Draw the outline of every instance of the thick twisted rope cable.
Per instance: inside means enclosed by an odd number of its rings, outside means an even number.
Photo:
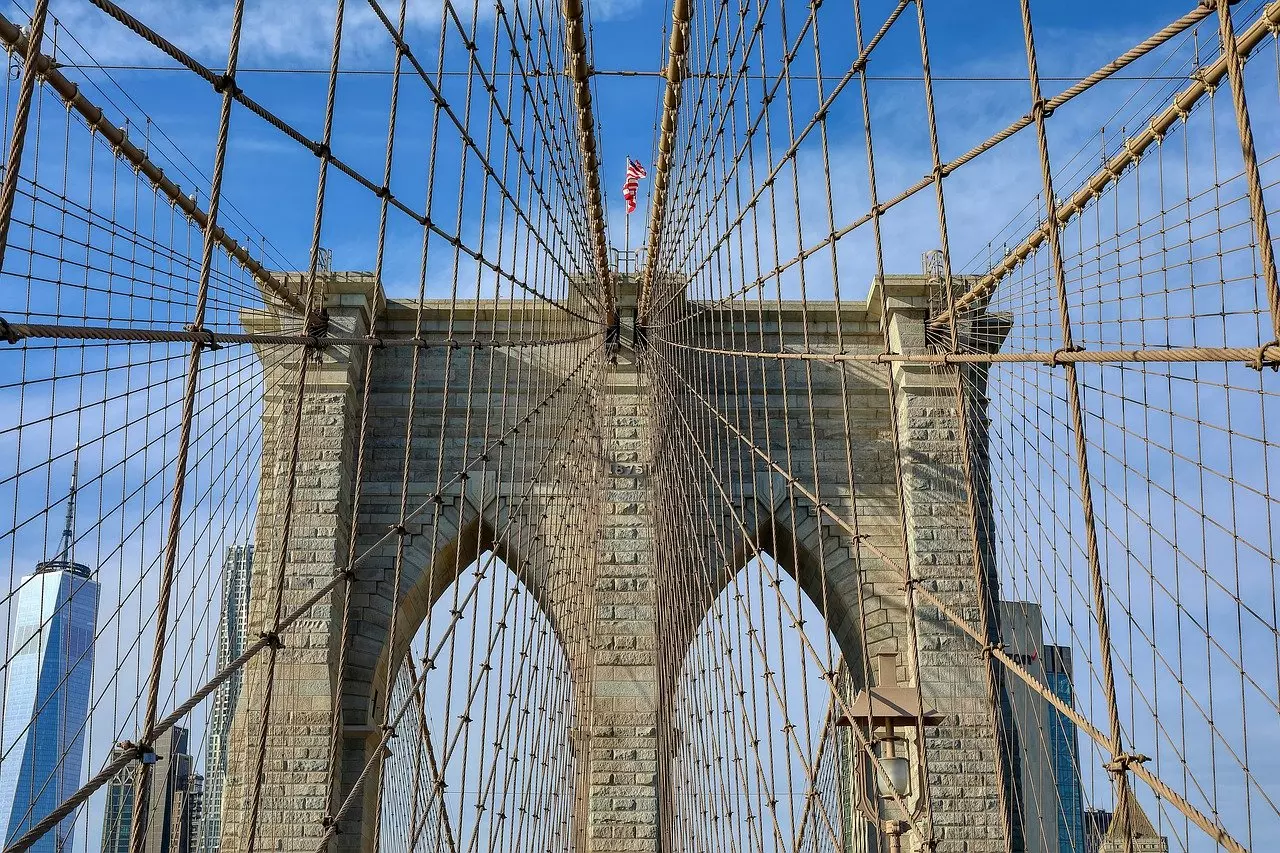
[[[637,303],[637,313],[642,316],[647,313],[652,295],[656,265],[665,235],[664,223],[667,212],[667,197],[675,148],[683,81],[689,37],[690,0],[673,0],[671,30],[668,51],[668,61],[665,74],[666,82],[661,122],[659,126],[658,159],[654,170],[647,256],[647,261],[642,276]]]
[[[1064,365],[1068,407],[1079,483],[1083,530],[1101,664],[1101,675],[1108,716],[1107,747],[1110,751],[1109,769],[1115,786],[1116,819],[1122,821],[1120,831],[1126,853],[1133,852],[1133,829],[1127,823],[1130,817],[1129,798],[1133,796],[1127,772],[1133,764],[1120,760],[1124,754],[1124,742],[1114,672],[1114,657],[1107,600],[1099,549],[1095,501],[1092,490],[1085,419],[1076,363]],[[1029,0],[1021,0],[1020,4],[1031,97],[1048,227],[1046,231],[1060,323],[1062,348],[1066,350],[1075,348],[1060,230],[1061,224],[1057,217],[1044,107],[1038,76],[1038,65]],[[956,349],[956,314],[952,303],[951,319],[952,349]]]
[[[1034,364],[1057,366],[1069,364],[1182,363],[1237,363],[1256,368],[1280,363],[1280,344],[1246,347],[1180,347],[1141,349],[1105,349],[1093,350],[1071,349],[1041,350],[1026,352],[948,352],[926,353],[864,352],[822,352],[738,350],[687,344],[654,335],[655,340],[674,348],[736,358],[809,362],[832,365],[849,364],[894,364],[930,366],[1013,364]]]
[[[804,248],[796,255],[723,296],[708,303],[707,308],[726,304],[738,297],[756,290],[766,281],[777,276],[825,248],[833,245],[877,216],[881,216],[929,187],[935,179],[931,173],[812,245]],[[1213,12],[1200,6],[1162,29],[1143,42],[1046,102],[1046,110],[1053,111],[1190,28]],[[1031,124],[1031,116],[1024,116],[959,157],[944,164],[942,170],[943,175],[951,173]],[[1242,45],[1250,42],[1245,40],[1257,27],[1258,33],[1250,49],[1262,41],[1271,23],[1280,24],[1280,2],[1272,4],[1262,19],[1262,25],[1255,24],[1241,41]],[[692,279],[711,259],[713,252],[709,251],[705,259],[697,264],[689,274]],[[946,322],[947,314],[942,313],[933,321],[940,325]],[[688,323],[694,314],[672,322]],[[1036,247],[1044,239],[1042,234],[1037,238],[1033,235]],[[1099,191],[1111,177],[1105,177]],[[976,294],[970,299],[975,299],[984,294]],[[957,301],[964,301],[963,295]]]
[[[565,24],[565,33],[568,55],[568,73],[574,85],[574,103],[576,110],[579,153],[586,182],[587,210],[594,252],[594,261],[600,289],[597,296],[603,309],[602,323],[607,326],[613,323],[616,312],[615,298],[610,273],[596,130],[590,86],[591,70],[587,54],[587,40],[582,0],[564,0],[562,8]]]
[[[312,359],[310,351],[300,350],[290,418],[288,453],[278,550],[275,561],[274,599],[271,605],[272,621],[278,623],[283,612],[285,583],[290,555],[290,542],[295,519],[295,502],[301,462],[301,433],[307,388],[308,367]],[[247,853],[255,852],[277,673],[280,642],[268,643],[267,670],[250,794],[246,846]],[[322,156],[319,163],[309,255],[310,260],[305,299],[309,322],[312,312],[322,310],[324,298],[318,282],[321,234],[325,215],[330,161]],[[327,150],[332,137],[335,120],[337,73],[341,56],[345,0],[337,0],[336,5],[321,145]],[[235,87],[229,86],[226,91],[233,94]]]
[[[351,519],[348,531],[347,564],[354,562],[357,547],[361,504],[363,499],[373,373],[376,351],[370,348],[365,359],[360,394],[360,413],[355,451]],[[342,687],[335,686],[333,697],[334,709],[330,721],[328,757],[329,774],[326,787],[324,820],[330,820],[340,788],[340,773],[333,771],[341,765],[344,720],[342,713]],[[394,62],[388,114],[388,126],[384,160],[383,185],[390,185],[394,160],[395,131],[399,107],[400,81],[404,50],[397,44]],[[353,576],[347,574],[343,586],[337,660],[335,668],[340,686],[347,667],[350,626],[354,589]],[[379,215],[373,280],[380,284],[385,257],[389,199],[383,196],[379,203]],[[368,329],[370,337],[376,334],[385,300],[375,299],[371,308]],[[407,9],[407,0],[401,0],[397,31],[403,35]]]
[[[164,664],[175,568],[182,526],[183,504],[196,399],[199,390],[201,358],[206,342],[198,340],[192,343],[181,408],[181,424],[174,464],[175,470],[159,588],[153,649],[142,728],[141,748],[150,752],[156,740],[155,729]],[[191,329],[203,330],[212,267],[218,211],[220,205],[232,106],[228,86],[223,92],[214,156],[210,193],[210,204],[205,223],[197,293]],[[153,763],[144,760],[139,764],[135,776],[133,812],[131,818],[130,853],[144,853],[147,842]],[[226,79],[232,83],[238,61],[245,0],[237,0],[234,8],[229,37]]]
[[[36,71],[67,105],[81,115],[91,129],[100,134],[110,145],[115,155],[129,164],[201,229],[208,227],[208,215],[152,162],[143,150],[130,141],[126,133],[106,118],[103,110],[93,104],[79,91],[79,87],[62,75],[52,57],[27,52],[27,39],[21,28],[0,14],[0,40],[8,50],[34,58]],[[221,227],[214,224],[212,231],[215,241],[235,260],[285,304],[301,314],[304,310],[301,300]]]
[[[914,580],[917,593],[980,646],[985,654],[992,655],[1029,688],[1065,715],[1100,746],[1109,748],[1111,740],[1086,718],[1042,684],[1000,646],[987,647],[983,635],[924,585]],[[681,382],[686,393],[717,419],[753,453],[787,481],[788,486],[811,501],[819,513],[853,536],[856,527],[828,504],[816,502],[811,491],[789,471],[753,442],[729,421],[678,372],[672,372]],[[1131,763],[1127,770],[1148,784],[1157,795],[1168,801],[1219,844],[1235,853],[1247,853],[1247,849],[1236,840],[1219,821],[1206,815],[1143,765],[1139,763]],[[864,537],[861,543],[888,566],[908,577],[893,557]]]
[[[1173,125],[1185,119],[1192,108],[1230,73],[1234,64],[1225,50],[1213,63],[1199,70],[1192,83],[1176,94],[1167,108],[1152,118],[1141,132],[1124,139],[1117,152],[1067,200],[1055,206],[1054,212],[974,285],[955,300],[955,311],[961,311],[987,296],[1046,240],[1050,229],[1065,224],[1080,213],[1153,145],[1157,143]],[[1237,60],[1246,57],[1280,26],[1280,2],[1270,2],[1249,28],[1236,39],[1233,54]],[[1202,0],[1197,20],[1213,13],[1216,3]],[[1061,95],[1045,102],[1045,113],[1052,112],[1059,104]],[[943,312],[930,321],[937,326],[949,321],[949,312]],[[1266,282],[1270,288],[1275,277]]]
[[[0,268],[2,268],[7,246],[18,182],[20,176],[30,114],[42,57],[39,52],[48,15],[48,0],[37,0],[31,18],[31,36],[26,40],[22,51],[25,55],[11,130],[8,155],[0,190]]]
[[[542,340],[461,338],[452,336],[381,337],[374,335],[360,336],[216,332],[212,329],[162,330],[136,328],[29,323],[11,323],[0,317],[0,340],[14,345],[21,341],[56,340],[79,340],[104,342],[167,343],[200,342],[211,348],[217,348],[227,345],[295,345],[312,348],[332,346],[347,346],[373,349],[392,348],[449,349],[518,349],[560,345],[584,341],[602,335],[600,330],[566,337]]]
[[[1280,283],[1277,278],[1277,267],[1263,191],[1263,187],[1246,95],[1241,46],[1236,39],[1229,0],[1214,0],[1217,6],[1221,40],[1240,143],[1249,204],[1256,235],[1256,246],[1262,268],[1262,278],[1270,311],[1273,339],[1280,340]]]

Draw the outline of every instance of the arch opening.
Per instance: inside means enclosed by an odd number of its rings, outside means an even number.
[[[396,725],[396,736],[388,742],[380,780],[377,839],[380,849],[417,851],[568,850],[574,847],[573,829],[579,776],[570,738],[576,724],[574,678],[569,658],[544,606],[495,550],[485,550],[436,597],[399,660],[387,717]]]
[[[846,654],[859,661],[862,641],[854,634],[838,637],[813,592],[814,584],[797,581],[809,557],[784,549],[785,563],[765,551],[750,559],[721,588],[692,632],[672,688],[669,705],[671,756],[668,785],[671,803],[668,833],[691,851],[735,848],[765,851],[846,850],[859,830],[865,836],[864,822],[852,812],[849,769],[852,745],[833,724],[841,714],[826,673],[839,672],[838,687],[848,698],[855,690],[844,662]],[[788,568],[793,562],[800,566],[799,573]]]

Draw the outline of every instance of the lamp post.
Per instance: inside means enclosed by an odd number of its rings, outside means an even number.
[[[862,726],[875,752],[874,772],[876,792],[883,801],[904,801],[912,792],[912,778],[916,775],[911,758],[910,742],[896,733],[897,728],[931,727],[940,724],[942,717],[937,711],[922,704],[915,688],[902,685],[897,681],[896,654],[876,655],[876,686],[859,691],[848,708],[849,713],[836,721],[837,726]],[[908,827],[906,821],[896,818],[885,818],[881,826],[890,853],[901,853],[901,837]],[[880,805],[873,813],[884,815],[885,807]],[[923,749],[923,742],[916,749]]]

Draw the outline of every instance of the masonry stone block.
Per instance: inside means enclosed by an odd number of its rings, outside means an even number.
[[[313,853],[324,823],[368,764],[375,768],[338,826],[331,851],[372,850],[380,767],[376,734],[388,701],[384,687],[429,609],[462,569],[487,548],[499,553],[540,603],[573,673],[572,765],[564,776],[575,790],[573,845],[586,853],[645,853],[681,848],[670,837],[671,767],[682,747],[669,708],[678,667],[718,590],[758,549],[772,555],[819,607],[857,681],[868,653],[895,652],[905,681],[916,684],[943,716],[926,747],[933,836],[957,851],[1003,853],[994,757],[996,721],[987,703],[985,667],[972,641],[927,605],[908,606],[901,569],[973,621],[986,566],[973,564],[975,527],[968,509],[955,372],[872,365],[766,365],[768,382],[744,382],[745,359],[706,360],[695,386],[717,388],[719,407],[740,417],[734,428],[707,423],[706,470],[669,471],[672,404],[655,396],[652,365],[631,352],[615,366],[602,365],[582,430],[598,437],[598,464],[498,483],[490,471],[462,471],[483,446],[456,395],[468,369],[457,362],[433,361],[416,388],[422,411],[413,423],[409,496],[414,505],[431,501],[438,481],[457,481],[406,528],[405,571],[396,587],[394,558],[375,553],[348,592],[354,619],[344,648],[340,643],[344,590],[340,585],[303,619],[284,648],[249,665],[236,721],[223,816],[226,838],[241,839],[248,826],[252,772],[269,667],[275,667],[278,708],[269,722],[257,849]],[[355,447],[363,388],[364,350],[331,346],[322,352],[304,406],[304,440],[293,503],[296,518],[280,584],[274,572],[286,494],[287,442],[295,364],[273,362],[267,378],[257,546],[267,570],[254,572],[253,632],[269,627],[275,599],[297,603],[332,580],[353,548],[365,552],[399,519],[411,350],[377,352],[369,392],[372,429],[361,461]],[[864,303],[817,307],[807,345],[834,350],[837,328],[846,352],[880,352],[882,329],[896,352],[927,348],[923,283],[910,278],[878,284],[888,295],[883,316]],[[376,306],[382,334],[412,334],[417,306],[385,301],[376,281],[353,274],[335,276],[326,291],[332,324],[346,334],[365,335]],[[805,333],[798,306],[785,304],[749,315],[740,308],[707,309],[699,322],[733,345]],[[516,355],[483,355],[521,378],[486,400],[496,420],[507,404],[526,406],[561,378]],[[583,578],[566,577],[558,560],[521,560],[537,542],[550,542],[576,559]],[[666,554],[677,547],[701,554],[707,578],[677,577]],[[671,506],[708,521],[691,536],[672,526]],[[329,739],[336,708],[341,712],[339,763],[329,766]],[[421,311],[428,329],[446,329],[446,305]],[[792,483],[747,444],[788,463]],[[525,451],[546,441],[532,429],[517,437]],[[356,462],[364,462],[360,506],[353,505]],[[635,285],[622,279],[622,307],[635,306]],[[908,834],[909,850],[922,849],[925,839]],[[689,670],[688,677],[714,679],[711,671]],[[904,489],[898,493],[899,448]],[[266,331],[272,318],[251,320]],[[895,416],[901,448],[893,447]]]

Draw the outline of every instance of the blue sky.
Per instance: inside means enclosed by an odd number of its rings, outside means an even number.
[[[315,181],[314,158],[243,110],[232,121],[232,152],[226,194],[290,264],[302,265],[309,240]],[[1186,3],[1163,1],[1144,3],[1034,4],[1043,74],[1047,77],[1084,75],[1187,10]],[[1026,73],[1016,4],[936,3],[928,7],[935,76],[1019,76]],[[955,264],[971,264],[984,243],[1036,195],[1032,137],[1026,132],[1008,144],[1000,171],[993,176],[982,159],[953,178]],[[626,155],[652,165],[662,80],[655,77],[598,76],[594,85],[612,244],[625,242],[619,187]],[[119,99],[136,123],[148,114],[192,163],[208,174],[218,98],[206,84],[185,73],[116,71],[112,75],[137,103],[137,109]],[[270,4],[248,3],[243,67],[327,68],[332,20],[327,4],[290,0]],[[595,64],[599,69],[653,71],[663,67],[670,10],[656,0],[616,0],[590,5]],[[937,87],[943,156],[953,157],[1027,111],[1026,86],[1015,82],[938,82]],[[883,194],[891,194],[927,170],[921,87],[917,82],[873,82]],[[334,150],[374,177],[381,173],[389,83],[385,77],[348,76],[340,82]],[[224,62],[230,2],[177,4],[146,0],[126,4],[135,14],[214,68]],[[61,0],[52,8],[99,63],[173,65],[168,59],[80,0]],[[332,183],[335,213],[327,219],[322,243],[334,249],[336,268],[371,268],[376,207],[341,177]],[[240,82],[244,90],[314,139],[319,137],[325,82],[324,74],[288,76],[245,73]],[[1140,84],[1116,81],[1105,84],[1051,121],[1055,157],[1059,165],[1085,145]],[[391,45],[363,3],[349,3],[343,66],[355,70],[387,69]],[[420,82],[407,78],[402,106],[400,185],[408,199],[422,196],[409,176],[425,158],[425,126],[415,118],[410,98],[424,90]],[[872,73],[884,76],[918,74],[920,60],[910,13],[901,20],[872,61]],[[862,200],[862,131],[855,111],[833,119],[831,142],[839,180],[842,159],[848,162],[850,193]],[[397,230],[395,221],[386,279],[389,290],[414,290],[416,246],[412,228]],[[434,60],[438,30],[432,4],[415,4],[408,38],[424,59]],[[935,236],[890,241],[890,263],[916,271],[919,252],[938,243]],[[891,234],[907,235],[931,213],[931,196],[900,225],[885,221]],[[641,208],[632,218],[632,244],[640,242],[647,213],[647,182],[641,184]],[[884,18],[891,4],[867,1],[863,12],[869,28]],[[836,56],[849,42],[839,34],[825,33]],[[480,44],[492,11],[482,4]],[[445,66],[463,68],[464,57],[454,51]],[[833,60],[824,71],[836,76],[846,69]],[[1050,81],[1044,86],[1050,95],[1066,84]],[[853,106],[857,93],[850,87],[843,100]]]
[[[1273,502],[1264,496],[1272,446],[1241,448],[1241,437],[1265,440],[1271,398],[1247,414],[1258,393],[1258,375],[1234,369],[1189,391],[1186,375],[1092,373],[1086,380],[1099,475],[1127,500],[1105,502],[1117,583],[1148,579],[1152,564],[1204,584],[1211,548],[1266,544]],[[90,439],[92,463],[110,479],[85,498],[83,514],[98,517],[97,545],[121,580],[144,565],[132,590],[112,588],[103,600],[129,602],[102,630],[144,634],[172,457],[172,436],[183,345],[168,367],[117,363],[111,380],[78,390],[96,418],[42,425],[34,412],[73,406],[53,382],[23,392],[26,453],[61,455],[58,463],[36,468],[43,485],[21,494],[9,481],[16,519],[35,516],[62,493],[72,448],[94,430],[133,421],[124,441],[111,432]],[[1066,238],[1080,285],[1082,338],[1115,346],[1258,341],[1257,292],[1240,295],[1223,284],[1251,274],[1237,253],[1216,268],[1202,258],[1185,264],[1162,251],[1104,245],[1109,222],[1097,211]],[[1002,371],[993,385],[994,415],[1005,442],[994,466],[997,481],[1027,498],[1001,506],[1007,594],[1042,599],[1079,581],[1080,555],[1069,547],[1080,520],[1056,509],[1073,500],[1074,472],[1065,441],[1060,377],[1030,368]],[[936,2],[928,7],[943,157],[952,158],[1027,112],[1026,85],[985,79],[1026,73],[1016,3]],[[280,269],[305,266],[315,199],[316,158],[243,109],[233,117],[224,224]],[[184,71],[68,71],[90,85],[97,100],[205,203],[218,99],[209,86]],[[1033,136],[1026,131],[947,179],[954,266],[980,272],[1038,217],[1040,183]],[[1189,1],[1042,3],[1033,3],[1043,76],[1075,78],[1089,72],[1191,8]],[[881,196],[893,195],[929,170],[920,83],[908,79],[920,69],[913,19],[909,14],[892,32],[871,66]],[[1137,127],[1181,82],[1106,82],[1054,116],[1049,127],[1061,193],[1073,189],[1105,150],[1114,152],[1124,126]],[[620,183],[627,155],[652,165],[662,81],[654,77],[599,76],[594,86],[612,245],[624,243]],[[201,439],[204,498],[251,483],[256,423],[254,369],[224,353],[209,381],[209,426]],[[242,67],[324,69],[333,19],[330,4],[296,0],[249,2]],[[670,9],[658,0],[613,0],[589,5],[596,67],[653,72],[663,66]],[[372,177],[381,174],[389,82],[385,76],[349,74],[340,79],[334,151]],[[170,66],[171,61],[81,0],[53,0],[61,57],[105,64]],[[224,61],[230,2],[135,0],[125,7],[215,69]],[[336,270],[373,267],[377,201],[342,176],[333,176],[321,243],[333,250]],[[852,87],[829,123],[838,224],[859,216],[868,206],[860,113]],[[325,75],[245,73],[243,90],[314,138],[319,137]],[[1053,349],[1056,332],[1043,266],[1026,270],[1002,289],[996,307],[1019,316],[1008,348]],[[203,679],[218,578],[191,559],[181,624],[191,647],[169,700],[179,701]],[[414,207],[422,205],[428,112],[422,84],[406,74],[394,187]],[[939,244],[932,193],[924,191],[885,219],[888,272],[918,272],[920,253]],[[1238,611],[1207,586],[1171,608],[1161,590],[1124,590],[1130,609],[1160,611],[1162,629],[1207,632]],[[389,68],[391,47],[363,3],[350,0],[343,67],[356,72]],[[392,221],[384,283],[390,295],[408,297],[417,291],[420,234],[404,217]],[[189,553],[213,554],[246,534],[254,506],[247,496],[208,525],[191,525]],[[1087,593],[1075,591],[1045,610],[1058,639],[1090,640]],[[93,308],[112,322],[185,322],[181,309],[166,315],[131,284],[125,299]],[[866,228],[844,243],[839,262],[854,298],[862,296],[873,271]],[[825,212],[813,201],[826,181],[801,157],[801,221],[808,245],[821,233]],[[428,67],[434,65],[439,6],[416,3],[408,37]],[[245,276],[223,269],[214,325],[236,324],[236,307],[254,300]],[[11,289],[1,298],[0,313],[77,314],[33,287],[24,297]],[[44,555],[37,522],[3,543],[16,575]],[[1188,159],[1186,184],[1201,200],[1192,245],[1213,231],[1203,223],[1211,166],[1199,155]],[[1230,172],[1234,131],[1225,99],[1218,100],[1216,136],[1197,125],[1194,153],[1219,141]],[[1194,42],[1185,38],[1132,72],[1186,74]],[[1257,62],[1255,116],[1275,116],[1274,62]],[[1150,692],[1186,700],[1164,663],[1144,659]],[[87,370],[87,364],[35,354],[26,360],[34,378]],[[834,76],[847,67],[851,36],[832,27],[823,32]],[[1200,465],[1220,471],[1239,465],[1250,494],[1206,482]],[[432,265],[426,292],[441,297],[468,270]],[[1251,596],[1275,595],[1264,566],[1231,581]],[[105,496],[147,480],[136,503],[109,515]],[[1249,512],[1217,524],[1235,528],[1236,543],[1202,518],[1229,504]],[[649,181],[640,184],[640,210],[631,219],[631,246],[639,246],[647,218]],[[124,706],[110,710],[100,742],[134,727]],[[1229,430],[1188,428],[1229,405],[1237,415]],[[1208,650],[1177,664],[1196,677],[1223,654]],[[138,682],[135,656],[111,682],[130,697]],[[1135,620],[1124,626],[1135,655],[1155,645]],[[1280,122],[1257,122],[1261,150],[1275,152]],[[456,174],[457,142],[445,141],[440,154],[445,183]],[[795,221],[780,213],[783,256],[796,250]],[[1178,541],[1129,546],[1130,531],[1166,533]],[[1094,678],[1081,678],[1083,701],[1102,720]],[[893,4],[866,0],[863,13],[873,28]],[[463,68],[456,31],[450,30],[446,69]],[[453,221],[456,196],[438,199],[432,214]],[[1154,182],[1127,197],[1159,206]],[[1148,240],[1166,222],[1159,216],[1135,227]],[[168,225],[175,247],[192,236],[181,222]],[[1205,56],[1213,55],[1213,22],[1201,27]],[[491,31],[491,9],[480,9],[481,44]],[[467,215],[461,225],[472,241],[485,230]],[[1259,1],[1238,4],[1240,21],[1252,20]],[[1168,169],[1183,169],[1183,153],[1170,146]],[[1148,440],[1145,460],[1130,446],[1135,433]],[[146,217],[149,201],[116,203]],[[1135,709],[1132,730],[1144,731],[1146,709]],[[1115,224],[1139,214],[1116,203]],[[1151,259],[1162,278],[1130,266]],[[115,171],[92,184],[100,199]],[[1193,296],[1187,282],[1218,281]],[[1226,206],[1233,223],[1241,217],[1238,202]],[[1261,631],[1262,664],[1273,663]],[[1068,84],[1048,79],[1046,95]],[[799,120],[813,105],[800,97]],[[118,523],[125,545],[110,541]],[[157,346],[141,362],[166,354]],[[218,418],[235,428],[222,436]]]

